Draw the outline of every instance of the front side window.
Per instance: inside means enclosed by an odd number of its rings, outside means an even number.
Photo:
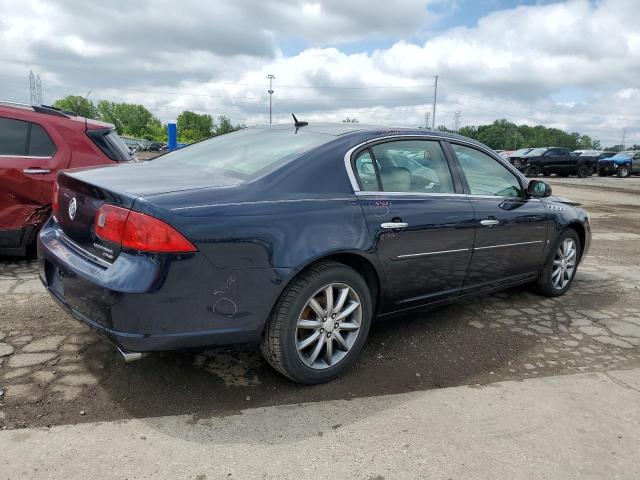
[[[27,142],[29,130],[29,122],[0,117],[0,155],[23,156],[27,155]]]
[[[524,195],[521,185],[516,175],[509,170],[503,165],[488,155],[475,149],[452,143],[452,147],[460,163],[472,195],[485,195],[507,197],[523,197]]]
[[[409,140],[405,141],[389,142],[376,145],[371,148],[378,172],[383,191],[396,192],[429,193],[454,193],[454,188],[451,173],[439,142],[424,140]]]

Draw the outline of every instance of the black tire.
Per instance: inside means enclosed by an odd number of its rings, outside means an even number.
[[[357,358],[366,340],[371,323],[372,311],[371,293],[365,281],[356,271],[345,265],[337,262],[327,261],[315,265],[304,271],[290,283],[280,296],[267,323],[261,345],[261,350],[264,357],[274,369],[295,382],[308,385],[323,383],[332,380],[351,366]],[[359,333],[351,347],[343,358],[335,365],[321,369],[314,369],[304,363],[298,354],[296,346],[296,333],[297,321],[307,302],[318,290],[331,283],[341,283],[349,286],[355,291],[361,300],[362,314]]]
[[[584,164],[578,166],[577,172],[577,176],[581,178],[584,178],[591,175],[591,169],[588,165]]]
[[[556,174],[560,177],[564,177],[563,178],[569,177],[570,174],[565,172],[564,173],[560,173]]]
[[[526,176],[531,177],[536,177],[540,175],[541,171],[540,165],[532,164],[526,168]]]
[[[548,257],[545,262],[544,266],[536,283],[536,289],[539,294],[549,297],[557,297],[565,294],[572,284],[575,277],[580,259],[581,245],[579,237],[575,230],[568,228],[559,235],[553,247],[549,252]],[[575,243],[577,251],[575,261],[575,267],[567,284],[562,288],[557,288],[553,285],[552,278],[553,261],[560,246],[567,238],[571,238]]]
[[[630,176],[630,170],[628,166],[626,165],[622,165],[618,168],[617,175],[618,177],[625,178]]]
[[[543,175],[543,176],[548,177],[552,174],[548,172],[544,172]]]

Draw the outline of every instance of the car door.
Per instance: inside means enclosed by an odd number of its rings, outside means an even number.
[[[58,169],[68,165],[69,156],[56,146],[42,126],[28,121],[4,117],[0,117],[0,230],[18,231],[29,225],[35,212],[50,202],[54,180]],[[14,245],[4,245],[10,248]]]
[[[413,139],[400,139],[379,143],[357,152],[353,164],[362,191],[357,192],[376,251],[385,272],[384,293],[385,311],[393,311],[428,303],[440,298],[455,295],[463,286],[473,246],[474,228],[474,212],[457,175],[453,176],[441,143],[435,140]]]
[[[636,152],[633,156],[631,162],[631,171],[634,173],[640,173],[640,152]]]
[[[474,211],[474,219],[476,230],[473,254],[465,284],[468,289],[480,289],[492,285],[513,282],[536,275],[542,264],[542,256],[547,236],[547,215],[544,207],[539,199],[528,198],[526,194],[525,181],[502,162],[477,148],[451,142],[450,147],[458,163],[461,173],[461,179]]]

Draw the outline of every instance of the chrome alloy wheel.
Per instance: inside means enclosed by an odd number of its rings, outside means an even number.
[[[298,355],[305,365],[314,369],[325,369],[339,363],[348,353],[355,343],[360,331],[362,316],[362,301],[354,289],[344,283],[332,283],[320,289],[308,300],[298,318],[296,333],[296,347]]]
[[[576,266],[577,252],[576,244],[572,238],[566,238],[560,245],[557,250],[553,261],[551,278],[553,287],[558,290],[563,290],[570,281]]]

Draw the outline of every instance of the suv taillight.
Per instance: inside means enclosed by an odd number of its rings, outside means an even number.
[[[96,213],[94,225],[96,235],[102,239],[123,246],[121,247],[142,251],[168,253],[183,253],[194,252],[198,249],[176,230],[166,223],[154,217],[148,215],[112,205],[105,204],[101,206]]]
[[[54,184],[52,199],[52,211],[55,217],[56,215],[57,217],[59,210],[59,186],[57,181],[55,181]]]

